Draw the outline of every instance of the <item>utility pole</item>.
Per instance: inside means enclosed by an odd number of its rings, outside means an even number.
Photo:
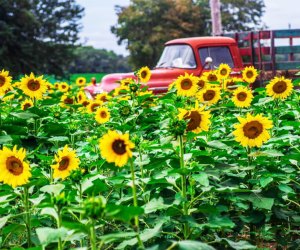
[[[220,0],[210,0],[211,15],[212,23],[212,35],[215,36],[220,36],[222,33],[221,13],[220,8]]]

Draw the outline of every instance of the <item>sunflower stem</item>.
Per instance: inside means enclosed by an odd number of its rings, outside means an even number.
[[[135,176],[133,160],[131,157],[130,161],[130,165],[132,181],[132,187],[133,199],[133,203],[134,207],[136,207],[138,206],[136,190],[135,180]],[[136,235],[139,247],[143,249],[145,248],[142,241],[141,240],[140,236],[139,221],[139,217],[137,216],[134,217],[135,226],[135,230],[137,234]]]
[[[25,214],[25,218],[27,233],[27,243],[28,247],[31,247],[31,217],[30,212],[29,195],[29,191],[27,186],[24,186],[24,200]]]
[[[187,196],[187,192],[186,194],[187,189],[186,176],[185,172],[184,155],[183,137],[181,134],[179,137],[180,155],[180,167],[182,171],[181,176],[181,193],[184,201],[183,202],[183,215],[186,216],[188,215],[188,211]],[[184,239],[187,239],[189,234],[189,226],[187,222],[185,222],[184,225]]]
[[[61,228],[62,221],[61,214],[61,210],[59,207],[57,210],[58,217],[57,220],[57,228]],[[63,249],[62,245],[62,241],[60,237],[59,236],[58,243],[58,250],[62,250]]]
[[[96,243],[96,236],[95,227],[95,223],[93,219],[91,219],[90,234],[90,240],[91,250],[97,250]]]

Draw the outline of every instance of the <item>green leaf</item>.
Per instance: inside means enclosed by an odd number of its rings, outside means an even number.
[[[173,205],[170,205],[164,204],[163,198],[161,197],[160,197],[157,199],[155,198],[151,200],[146,204],[144,206],[145,213],[147,214],[155,212],[158,210],[161,210],[169,208],[169,207]]]
[[[2,135],[4,136],[0,136],[0,144],[5,144],[11,142],[13,140],[11,136],[7,135]]]
[[[106,215],[109,217],[126,222],[128,222],[133,218],[144,213],[144,209],[141,207],[126,206],[110,204],[106,206]]]
[[[65,185],[61,184],[54,184],[50,185],[47,185],[41,188],[40,191],[47,193],[52,194],[55,196],[59,195],[61,192],[65,187]]]
[[[261,177],[260,179],[260,183],[261,187],[265,187],[274,180],[273,179],[272,177]]]
[[[0,229],[5,225],[11,216],[12,215],[7,215],[7,216],[0,218]]]
[[[195,181],[200,183],[202,185],[206,187],[210,186],[209,185],[209,181],[208,176],[206,173],[202,172],[203,173],[197,174],[192,175],[192,178],[196,180]]]
[[[256,249],[256,246],[253,245],[246,241],[241,241],[235,242],[225,238],[217,238],[217,240],[224,241],[231,247],[236,250],[243,250],[252,249]]]
[[[295,192],[291,187],[285,184],[280,184],[278,187],[280,190],[284,192],[290,194],[288,193],[293,193],[294,195]]]
[[[256,195],[252,195],[248,197],[247,200],[251,201],[255,207],[264,209],[271,210],[272,207],[274,203],[274,198],[267,198]]]
[[[223,217],[219,215],[215,216],[211,216],[209,219],[208,223],[206,225],[210,227],[211,228],[233,228],[235,226],[235,222],[234,224],[231,219],[227,217]]]
[[[46,227],[42,228],[37,228],[36,231],[38,238],[41,244],[45,246],[53,242],[58,242],[59,238],[63,239],[64,238],[67,236],[68,232],[69,231],[65,228],[59,228],[57,229]]]
[[[69,138],[65,136],[53,136],[49,138],[48,141],[53,142],[65,142],[69,140]]]
[[[115,241],[119,241],[118,240],[130,237],[135,237],[136,235],[136,233],[134,232],[124,232],[120,233],[117,233],[107,234],[103,236],[100,236],[100,239],[106,244],[108,244]]]
[[[18,118],[27,120],[31,118],[36,118],[40,116],[37,115],[29,112],[25,112],[19,113],[12,112],[9,114]]]
[[[184,240],[184,241],[177,242],[178,249],[181,250],[215,250],[215,248],[211,246],[208,245],[208,244],[197,241],[188,240]]]
[[[47,208],[43,208],[40,213],[42,215],[49,215],[53,217],[57,222],[58,218],[58,215],[55,209],[50,207],[45,207]]]

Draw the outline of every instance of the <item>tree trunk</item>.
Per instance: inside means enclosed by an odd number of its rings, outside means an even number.
[[[214,36],[218,36],[222,34],[222,28],[221,17],[220,4],[220,0],[210,0],[211,15],[212,23],[212,35]]]

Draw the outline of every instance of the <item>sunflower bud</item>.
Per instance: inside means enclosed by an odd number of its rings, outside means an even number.
[[[176,120],[171,120],[169,124],[169,129],[170,133],[171,133],[175,136],[183,135],[186,129],[186,121],[184,120],[180,120],[174,119]]]
[[[106,201],[104,197],[102,196],[98,196],[100,197],[92,197],[86,200],[83,205],[84,205],[84,215],[85,217],[94,219],[101,218],[103,215],[106,204]]]
[[[129,85],[130,91],[134,93],[136,93],[138,91],[139,87],[137,84],[133,83],[132,83],[130,84]]]
[[[131,107],[129,105],[125,105],[121,107],[120,107],[119,111],[121,116],[126,117],[128,117],[131,113]]]
[[[65,192],[61,192],[60,194],[54,197],[53,198],[53,203],[60,209],[68,204],[68,200],[65,196]]]

